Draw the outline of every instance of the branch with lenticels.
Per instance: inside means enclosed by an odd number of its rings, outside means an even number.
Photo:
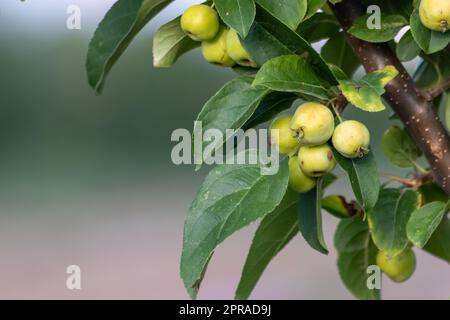
[[[441,88],[437,88],[431,92],[421,91],[387,43],[370,43],[356,38],[347,33],[347,40],[359,58],[366,71],[371,72],[381,69],[391,64],[399,70],[399,75],[386,86],[386,92],[384,96],[406,127],[413,139],[425,155],[430,165],[435,180],[450,196],[450,139],[447,131],[440,121],[430,102],[430,98],[446,89],[448,84],[444,84]],[[359,0],[346,0],[334,5],[330,3],[331,8],[344,30],[348,30],[352,25],[354,20],[365,13],[364,8]]]

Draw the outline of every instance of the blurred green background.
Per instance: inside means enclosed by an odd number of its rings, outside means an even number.
[[[209,167],[195,173],[192,166],[176,166],[171,163],[170,152],[174,144],[170,140],[171,132],[179,127],[191,130],[194,121],[204,102],[235,74],[231,71],[210,65],[203,61],[198,50],[184,56],[173,69],[153,69],[151,50],[153,29],[176,16],[189,5],[199,1],[180,1],[170,6],[138,36],[111,73],[102,95],[97,97],[87,84],[84,65],[88,42],[97,24],[114,1],[90,1],[86,0],[23,2],[7,0],[0,3],[0,35],[2,42],[0,55],[0,298],[111,298],[172,299],[187,298],[178,273],[184,214]],[[351,298],[339,280],[335,264],[335,255],[323,256],[310,249],[299,236],[271,264],[254,293],[253,298],[316,299]],[[219,248],[210,266],[199,298],[232,298],[255,226],[237,234]],[[385,298],[433,298],[444,299],[450,296],[450,271],[448,265],[420,252],[417,272],[409,283],[397,285],[384,280]],[[373,135],[373,146],[382,172],[394,172],[378,151],[382,133],[389,125],[385,120],[390,111],[371,115],[349,109],[344,116],[366,121]],[[66,290],[66,267],[72,264],[80,265],[82,272],[82,291]],[[72,4],[79,5],[82,15],[82,30],[66,29],[66,8]],[[326,239],[331,248],[336,220],[328,215],[325,219]],[[329,191],[351,194],[343,179]]]

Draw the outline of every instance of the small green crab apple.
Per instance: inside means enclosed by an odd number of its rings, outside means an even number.
[[[450,29],[450,0],[421,0],[419,11],[420,19],[423,25],[429,29],[437,31],[445,32]]]
[[[257,65],[251,58],[247,51],[244,49],[237,33],[234,29],[230,29],[227,36],[227,49],[228,53],[233,60],[238,64],[242,66],[255,68]]]
[[[230,67],[236,64],[230,57],[227,52],[226,47],[226,40],[228,29],[224,27],[221,27],[218,33],[215,38],[209,41],[202,41],[202,53],[205,59],[206,60],[211,63],[226,67]]]
[[[300,193],[304,193],[309,191],[313,189],[316,185],[316,179],[312,178],[305,175],[300,168],[297,157],[291,157],[288,162],[289,172],[289,187],[294,191]]]
[[[332,150],[328,144],[324,144],[316,146],[302,146],[298,153],[298,162],[300,167],[304,174],[311,177],[319,177],[333,170],[336,165]]]
[[[290,128],[291,116],[284,116],[275,120],[270,127],[270,143],[276,146],[280,154],[288,154],[286,155],[294,154],[298,149],[298,141],[294,136]],[[278,135],[276,134],[278,131]]]
[[[328,141],[332,136],[334,128],[334,117],[329,108],[322,104],[311,102],[307,102],[298,107],[291,121],[291,128],[295,133],[301,145],[321,145]]]
[[[353,120],[348,120],[339,124],[335,129],[332,137],[332,141],[333,145],[337,151],[345,157],[349,158],[353,158],[362,157],[369,152],[370,134],[366,126],[360,122]]]
[[[206,5],[195,5],[188,8],[184,13],[181,18],[181,27],[184,32],[191,38],[196,41],[206,41],[211,40],[215,37],[219,30],[219,26],[220,24],[218,15],[216,11],[210,7]]]
[[[416,258],[414,253],[411,248],[406,248],[403,252],[396,256],[392,257],[381,251],[378,252],[376,259],[376,263],[380,268],[389,278],[395,282],[403,282],[410,278],[413,273],[414,273],[416,264]]]

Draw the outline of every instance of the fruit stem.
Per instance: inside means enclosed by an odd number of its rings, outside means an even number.
[[[328,104],[330,105],[333,110],[335,114],[338,119],[339,123],[342,123],[343,121],[343,120],[335,105],[335,99],[331,99],[333,100],[330,100]]]

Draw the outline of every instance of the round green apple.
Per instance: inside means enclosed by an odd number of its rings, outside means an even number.
[[[195,5],[188,8],[181,17],[181,27],[184,32],[195,41],[206,41],[211,40],[215,37],[219,30],[219,19],[218,15],[216,11],[210,7],[206,5]]]
[[[202,53],[205,59],[206,60],[211,63],[226,67],[230,67],[236,64],[230,57],[227,52],[226,47],[226,39],[228,31],[225,27],[221,27],[218,33],[215,38],[209,41],[202,41]]]
[[[318,146],[304,146],[300,147],[298,154],[298,162],[300,167],[304,174],[311,177],[318,177],[322,176],[327,173],[332,171],[336,165],[332,150],[328,144],[323,144]]]
[[[291,116],[284,116],[275,120],[270,127],[270,140],[271,144],[276,146],[280,154],[294,154],[298,149],[298,142],[290,128]]]
[[[312,102],[308,102],[298,107],[291,121],[291,128],[295,133],[301,145],[321,145],[328,141],[332,136],[334,128],[334,117],[329,108],[321,104]]]
[[[414,273],[416,264],[416,258],[414,253],[411,248],[406,248],[403,252],[396,256],[392,257],[388,255],[381,251],[378,252],[376,259],[377,264],[384,273],[391,279],[395,282],[403,282],[410,278],[413,273]]]
[[[345,157],[350,158],[355,158],[363,156],[369,152],[370,134],[366,126],[360,122],[353,120],[349,120],[341,123],[335,128],[332,138],[333,145],[337,151]]]
[[[231,58],[238,64],[242,66],[249,67],[257,67],[256,63],[252,59],[246,50],[244,49],[237,33],[234,29],[230,29],[227,36],[227,51]]]
[[[419,9],[419,13],[420,19],[423,25],[429,29],[437,31],[445,32],[450,29],[450,0],[421,0]]]
[[[300,193],[304,193],[309,191],[313,189],[316,185],[316,179],[312,178],[305,175],[300,168],[297,157],[291,157],[288,162],[289,172],[289,187],[294,191]]]

